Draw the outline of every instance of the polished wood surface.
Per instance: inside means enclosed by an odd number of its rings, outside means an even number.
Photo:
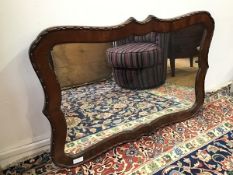
[[[113,147],[126,142],[132,141],[138,138],[166,125],[185,120],[189,118],[200,108],[204,101],[204,83],[205,77],[208,67],[208,53],[214,29],[214,20],[208,12],[202,11],[200,12],[195,12],[179,17],[171,19],[159,19],[153,16],[149,16],[148,18],[141,22],[131,18],[124,23],[120,25],[109,27],[95,27],[73,26],[64,26],[48,28],[41,33],[31,45],[29,52],[30,59],[33,67],[42,85],[45,96],[45,102],[43,112],[48,119],[52,128],[51,149],[51,153],[52,159],[56,165],[68,167],[84,163],[105,152]],[[133,130],[121,132],[106,139],[88,148],[74,157],[71,157],[64,153],[64,148],[66,137],[66,123],[63,112],[61,110],[61,89],[53,69],[53,65],[51,59],[51,51],[54,46],[58,44],[71,43],[88,43],[109,42],[118,40],[126,37],[130,35],[142,35],[153,31],[156,32],[173,32],[197,24],[203,25],[204,31],[198,56],[199,58],[199,69],[197,74],[195,87],[196,99],[195,103],[191,109],[166,115],[156,119],[152,122],[148,124],[143,124]],[[84,160],[78,163],[74,163],[73,160],[82,156]]]

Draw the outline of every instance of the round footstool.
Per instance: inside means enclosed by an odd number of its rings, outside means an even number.
[[[167,59],[161,48],[157,45],[152,43],[130,43],[123,45],[107,49],[107,58],[108,62],[113,68],[113,76],[115,80],[118,85],[124,88],[135,89],[144,89],[156,87],[163,84],[165,82],[166,76]]]

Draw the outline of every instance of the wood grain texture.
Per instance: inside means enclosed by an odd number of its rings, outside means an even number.
[[[205,77],[208,67],[208,53],[214,29],[214,20],[208,12],[204,11],[203,11],[186,14],[186,15],[171,19],[160,19],[153,16],[150,16],[141,22],[138,21],[133,18],[129,18],[126,22],[120,25],[109,27],[96,27],[74,26],[64,26],[48,28],[41,33],[31,45],[29,52],[30,59],[33,67],[42,85],[45,96],[45,102],[43,110],[44,115],[48,118],[52,129],[51,148],[51,153],[52,159],[56,165],[61,166],[69,167],[84,163],[105,152],[113,147],[126,142],[132,141],[157,129],[166,125],[186,120],[192,116],[200,107],[204,101],[204,83]],[[66,137],[66,122],[63,114],[60,108],[61,104],[61,89],[53,69],[53,65],[51,59],[51,51],[54,46],[58,44],[71,43],[98,43],[109,42],[121,39],[131,35],[142,35],[151,32],[173,32],[197,24],[199,24],[203,26],[205,30],[202,39],[199,56],[199,69],[197,74],[195,87],[196,99],[195,103],[191,109],[166,115],[159,118],[148,124],[143,124],[133,130],[121,132],[102,141],[97,144],[90,147],[74,157],[70,157],[64,153],[64,148]],[[83,156],[84,161],[77,164],[73,164],[73,158]]]

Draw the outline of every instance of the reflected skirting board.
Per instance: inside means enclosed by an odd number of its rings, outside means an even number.
[[[187,121],[164,127],[147,136],[142,137],[134,142],[124,144],[113,149],[93,160],[83,165],[69,169],[56,167],[51,161],[49,153],[45,153],[29,160],[4,170],[4,174],[79,174],[145,174],[213,174],[224,173],[229,174],[233,172],[233,156],[233,99],[230,95],[230,86],[227,86],[216,92],[207,94],[204,106],[202,108],[195,116]]]

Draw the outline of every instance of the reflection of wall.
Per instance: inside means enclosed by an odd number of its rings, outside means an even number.
[[[80,43],[78,44],[66,44],[58,45],[53,48],[52,55],[54,69],[61,87],[69,87],[81,85],[92,82],[108,78],[111,74],[111,68],[107,64],[106,49],[112,47],[111,43],[98,43],[96,44],[94,43],[90,44]]]
[[[30,148],[36,151],[40,148],[49,143],[48,138],[49,138],[50,128],[47,120],[43,116],[41,112],[43,105],[43,96],[40,84],[33,71],[28,60],[27,50],[30,44],[41,31],[49,26],[64,25],[114,25],[122,22],[131,15],[140,20],[145,18],[149,13],[163,18],[168,17],[172,17],[196,10],[207,10],[211,12],[216,22],[216,28],[209,56],[209,62],[210,68],[207,75],[206,84],[206,89],[209,90],[220,86],[233,78],[233,58],[232,33],[233,23],[232,19],[233,13],[232,9],[233,3],[231,0],[220,1],[216,0],[197,0],[193,1],[181,0],[151,0],[138,2],[121,0],[113,5],[111,1],[107,0],[101,0],[97,1],[89,0],[82,1],[72,0],[68,1],[64,0],[42,0],[38,1],[28,0],[21,1],[9,0],[1,0],[0,5],[1,9],[0,14],[0,23],[1,29],[0,36],[1,40],[0,57],[0,135],[0,155],[5,157],[0,157],[0,161],[5,160],[7,156],[14,156],[22,152],[24,157]],[[13,152],[11,148],[15,148]]]

